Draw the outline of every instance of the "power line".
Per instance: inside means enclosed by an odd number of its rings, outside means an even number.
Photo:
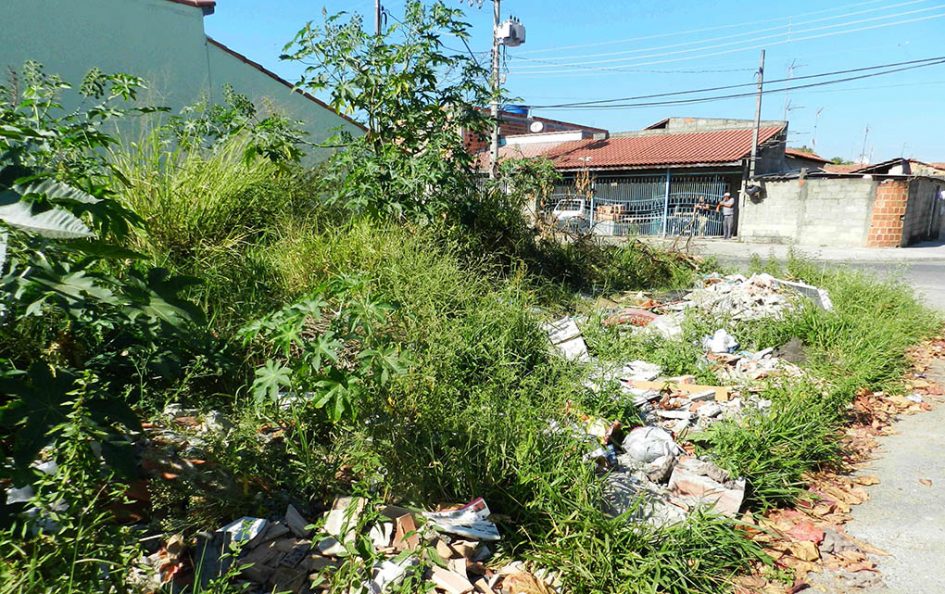
[[[482,65],[469,45],[467,41],[464,37],[457,37],[465,45],[465,50],[476,65],[481,68],[485,69],[486,67]],[[383,8],[385,15],[389,17],[402,26],[407,27],[405,23],[390,13],[390,11],[385,8]],[[441,44],[444,49],[458,53],[463,53],[463,50],[447,46]],[[481,54],[487,54],[490,52],[484,51],[477,53]]]
[[[532,107],[536,109],[592,110],[623,109],[675,105],[694,104],[756,96],[753,92],[707,97],[653,102],[618,104],[596,105],[577,105],[565,107]],[[766,90],[766,94],[780,93],[795,90],[831,85],[854,80],[858,80],[937,65],[945,64],[945,58],[941,58],[937,61],[915,64],[881,72],[860,75],[833,80]]]
[[[594,70],[605,70],[615,72],[636,72],[666,74],[694,74],[711,73],[742,72],[753,71],[756,69],[750,68],[719,68],[697,69],[684,69],[662,70],[616,67],[611,67],[604,69],[591,69]],[[521,58],[531,61],[540,62],[551,65],[559,66],[560,63],[537,59]],[[518,70],[514,72],[529,73]],[[519,59],[519,56],[513,56],[514,59]]]
[[[627,66],[642,66],[676,62],[693,60],[751,50],[760,49],[764,47],[783,45],[787,43],[832,37],[840,35],[924,21],[945,17],[945,12],[939,14],[894,22],[817,35],[812,35],[800,37],[789,40],[769,42],[766,46],[750,46],[715,52],[703,53],[699,55],[637,63]],[[564,76],[575,76],[600,75],[596,71],[613,72],[617,68],[605,67],[589,67],[582,68],[582,69],[544,73],[517,73],[521,78],[550,78]]]
[[[857,11],[847,12],[841,15],[790,23],[786,25],[751,30],[726,36],[727,39],[742,37],[754,38],[746,41],[753,41],[792,34],[794,27],[799,26],[805,26],[816,23],[840,19],[847,19],[857,15],[880,11],[886,11],[911,5],[927,2],[929,0],[907,0],[900,3]],[[667,45],[592,54],[566,56],[573,60],[588,58],[626,55],[696,45],[702,45],[711,40],[702,40],[686,41]],[[934,6],[904,13],[882,15],[868,19],[836,24],[815,29],[816,30],[881,19],[893,16],[897,17],[919,12],[934,10],[937,6]],[[519,57],[523,60],[539,62],[555,66],[570,66],[575,65],[556,61],[552,58],[539,59],[524,57]],[[743,43],[747,40],[729,41],[724,45],[708,46],[709,48]],[[782,31],[774,35],[759,37],[759,34],[773,31]],[[608,59],[599,61],[585,61],[580,64],[607,63]],[[533,66],[530,68],[547,68],[547,66]],[[694,49],[684,51],[698,51]]]
[[[560,72],[560,68],[577,67],[584,69],[591,65],[621,63],[630,60],[657,58],[685,54],[700,53],[700,58],[704,51],[740,45],[744,44],[747,40],[740,40],[702,46],[689,49],[650,54],[631,58],[615,58],[603,60],[592,60],[588,61],[524,67],[516,70],[516,72],[522,74],[543,73],[555,68]],[[807,29],[808,33],[888,19],[888,14],[874,17],[849,21]],[[944,8],[940,5],[897,13],[896,18]],[[788,34],[786,31],[772,35],[755,37],[749,41],[755,43],[764,40],[772,40]],[[799,40],[795,38],[778,41],[773,41],[770,45],[776,45]],[[832,34],[841,34],[847,31],[836,31]],[[891,26],[895,23],[884,23],[883,26]],[[945,12],[937,14],[945,17]],[[740,51],[748,48],[740,48]]]
[[[577,49],[587,47],[597,47],[622,43],[677,36],[735,28],[745,27],[756,24],[765,24],[774,21],[794,19],[794,15],[780,18],[758,20],[733,24],[702,28],[678,32],[670,32],[624,39],[554,47],[524,50],[519,53],[526,54],[544,53],[570,49]],[[870,0],[866,2],[862,2],[805,13],[807,16],[845,10],[851,8],[859,7],[886,2],[888,0]]]
[[[745,87],[753,87],[756,83],[745,83],[688,90],[617,98],[587,101],[550,105],[531,106],[537,108],[552,108],[579,107],[597,105],[602,105],[624,101],[703,93]],[[855,68],[795,77],[791,77],[766,81],[769,84],[803,80],[888,68],[945,60],[945,56],[936,57],[893,63]]]

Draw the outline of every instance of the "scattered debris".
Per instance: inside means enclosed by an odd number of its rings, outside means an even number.
[[[833,311],[833,306],[827,290],[823,289],[806,284],[802,282],[789,281],[781,279],[773,278],[772,283],[778,287],[790,289],[810,299],[819,308],[826,311]]]
[[[427,512],[423,514],[427,520],[436,530],[476,540],[496,541],[500,539],[500,535],[495,524],[488,520],[491,513],[485,501],[481,498],[477,498],[469,503],[455,510],[439,512]]]
[[[567,360],[585,362],[590,360],[587,348],[580,330],[572,317],[566,317],[551,323],[546,324],[542,327],[548,335],[551,342]]]
[[[738,349],[739,344],[735,338],[724,329],[720,329],[710,336],[705,336],[702,340],[703,349],[707,352],[712,353],[733,353]]]
[[[656,320],[659,316],[645,309],[635,308],[625,308],[604,318],[602,322],[605,327],[619,326],[628,324],[633,326],[644,327],[649,325]]]
[[[684,302],[683,307],[693,306],[703,311],[722,316],[729,316],[736,320],[757,320],[767,318],[778,318],[793,308],[792,296],[798,294],[811,299],[820,309],[832,310],[832,304],[827,291],[803,283],[777,279],[767,274],[761,273],[747,278],[738,274],[723,277],[717,274],[710,275],[704,279],[704,286],[690,293]]]
[[[673,469],[669,484],[669,490],[676,502],[683,502],[691,509],[698,507],[711,507],[716,513],[733,517],[737,514],[744,499],[746,483],[745,479],[733,480],[728,473],[706,460],[693,457],[680,457]]]

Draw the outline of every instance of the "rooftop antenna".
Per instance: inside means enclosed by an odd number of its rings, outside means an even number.
[[[865,130],[863,144],[862,149],[860,155],[860,162],[863,164],[870,164],[871,155],[867,156],[867,144],[869,135],[870,127],[867,123]]]
[[[802,64],[797,64],[794,58],[787,68],[787,80],[790,81],[793,77],[796,68],[801,68],[807,65]],[[788,90],[785,94],[784,111],[783,120],[787,122],[789,113],[791,110],[790,92]]]
[[[816,112],[814,125],[813,126],[813,130],[811,138],[811,149],[816,152],[816,136],[818,123],[823,111],[824,111],[824,107],[820,107]]]

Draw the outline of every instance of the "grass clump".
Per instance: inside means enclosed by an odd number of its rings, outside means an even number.
[[[802,491],[804,473],[841,463],[841,427],[848,421],[847,410],[859,388],[896,393],[902,390],[901,379],[909,367],[908,349],[941,330],[941,318],[920,303],[912,289],[900,281],[878,281],[874,275],[850,269],[825,267],[792,257],[783,266],[769,262],[765,268],[769,273],[800,279],[829,291],[834,311],[823,311],[802,299],[799,307],[778,320],[763,320],[739,325],[735,336],[747,347],[757,349],[783,344],[794,337],[804,343],[806,360],[802,365],[810,378],[769,388],[764,397],[773,400],[770,413],[755,413],[739,421],[727,421],[714,425],[703,439],[715,458],[724,468],[746,477],[750,486],[749,501],[762,508],[791,504]]]

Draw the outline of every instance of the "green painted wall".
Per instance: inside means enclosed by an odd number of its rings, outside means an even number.
[[[58,74],[76,86],[88,70],[96,66],[107,72],[127,72],[147,79],[149,88],[144,97],[144,103],[169,106],[176,111],[205,97],[220,97],[223,85],[227,83],[259,104],[269,102],[291,118],[304,121],[310,141],[322,141],[339,126],[356,134],[361,130],[328,109],[300,95],[291,93],[288,87],[207,41],[200,9],[164,0],[2,0],[0,27],[0,67],[5,75],[11,68],[19,69],[26,60],[33,59],[45,65],[47,72]],[[73,96],[66,101],[74,106],[79,98]],[[216,9],[226,10],[224,1]]]

